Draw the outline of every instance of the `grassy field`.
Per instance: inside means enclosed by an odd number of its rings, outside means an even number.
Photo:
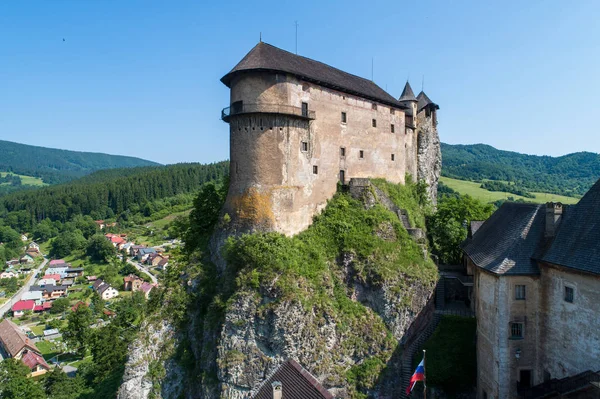
[[[532,192],[535,198],[527,198],[510,193],[502,192],[493,192],[480,188],[480,183],[455,179],[444,177],[440,177],[440,181],[444,183],[445,185],[462,194],[467,194],[475,198],[485,202],[492,202],[510,197],[517,199],[522,199],[528,202],[545,203],[550,201],[561,202],[565,204],[573,204],[577,203],[579,199],[560,195],[544,193]]]
[[[23,185],[42,186],[46,186],[49,184],[43,183],[42,179],[30,176],[20,175],[16,174],[12,174],[20,177]],[[0,172],[0,176],[5,177],[8,173],[6,172]],[[2,183],[1,185],[7,185],[10,183]]]

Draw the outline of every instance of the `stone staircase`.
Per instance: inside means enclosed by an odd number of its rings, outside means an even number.
[[[403,209],[399,209],[398,214],[398,216],[403,225],[407,230],[411,228],[410,222],[408,217],[407,210]]]
[[[441,276],[436,286],[436,290],[435,295],[436,295],[435,302],[435,308],[438,309],[443,309],[445,305],[445,288],[444,277]]]
[[[414,372],[413,363],[413,359],[415,355],[421,357],[423,353],[416,353],[431,336],[440,322],[442,315],[435,312],[432,319],[426,327],[421,332],[418,338],[409,345],[409,347],[405,348],[402,355],[402,384],[401,397],[405,397],[405,392],[411,377]]]

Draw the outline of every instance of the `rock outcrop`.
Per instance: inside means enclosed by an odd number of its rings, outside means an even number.
[[[441,174],[442,162],[442,158],[440,140],[437,129],[432,119],[427,119],[426,123],[422,123],[419,127],[418,132],[417,154],[418,162],[418,173],[417,177],[419,181],[423,181],[427,184],[428,196],[433,205],[437,204],[437,190],[439,178]]]
[[[401,218],[408,218],[406,208],[415,210],[416,198],[409,204],[395,204],[387,190],[399,190],[395,198],[409,198],[413,191],[409,188],[395,185],[364,185],[373,195],[359,195],[361,203],[345,193],[336,196],[307,232],[309,237],[291,238],[272,233],[238,238],[239,257],[214,256],[213,274],[207,270],[200,274],[200,280],[190,285],[191,304],[186,331],[178,331],[179,344],[192,358],[185,370],[170,358],[156,354],[170,352],[163,349],[158,330],[162,331],[162,337],[175,337],[169,326],[154,330],[148,329],[147,336],[133,347],[119,399],[146,399],[150,397],[168,399],[245,399],[280,364],[289,358],[294,359],[315,376],[336,398],[375,397],[399,397],[401,384],[400,355],[403,343],[415,329],[413,324],[431,300],[437,277],[435,265],[428,257],[424,259],[419,243],[408,233]],[[152,363],[164,358],[165,371],[158,380],[152,372]],[[212,244],[227,242],[228,250],[232,244],[224,239],[217,230]],[[322,246],[306,259],[303,254],[316,246]]]

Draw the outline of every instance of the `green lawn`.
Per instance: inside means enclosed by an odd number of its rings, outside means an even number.
[[[552,201],[557,202],[561,202],[565,204],[574,204],[578,202],[579,198],[570,197],[554,194],[532,192],[531,194],[535,195],[535,198],[527,198],[510,193],[502,192],[495,192],[489,191],[480,187],[480,183],[469,181],[454,179],[446,177],[440,177],[440,181],[454,190],[462,194],[467,194],[475,198],[485,202],[492,202],[510,197],[517,199],[522,199],[528,202],[543,203]]]
[[[31,331],[37,336],[43,336],[43,332],[45,329],[45,324],[40,324],[42,325],[37,325],[30,327]]]
[[[443,316],[434,333],[426,342],[422,349],[426,349],[427,356],[426,363],[427,380],[429,384],[440,387],[450,394],[463,391],[470,391],[476,385],[476,319],[453,316]],[[418,351],[413,358],[414,369],[422,358],[421,351]]]
[[[42,186],[46,186],[49,184],[43,183],[42,179],[30,176],[14,174],[13,172],[13,175],[19,176],[21,179],[23,185]],[[0,172],[0,176],[5,177],[8,173],[6,172]],[[10,183],[8,183],[3,183],[0,185],[6,185]]]

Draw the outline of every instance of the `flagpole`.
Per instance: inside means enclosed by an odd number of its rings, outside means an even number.
[[[426,351],[427,350],[423,349],[423,365],[424,371],[423,369],[424,379],[423,381],[424,385],[424,399],[428,398],[427,397],[427,393],[426,376]]]

